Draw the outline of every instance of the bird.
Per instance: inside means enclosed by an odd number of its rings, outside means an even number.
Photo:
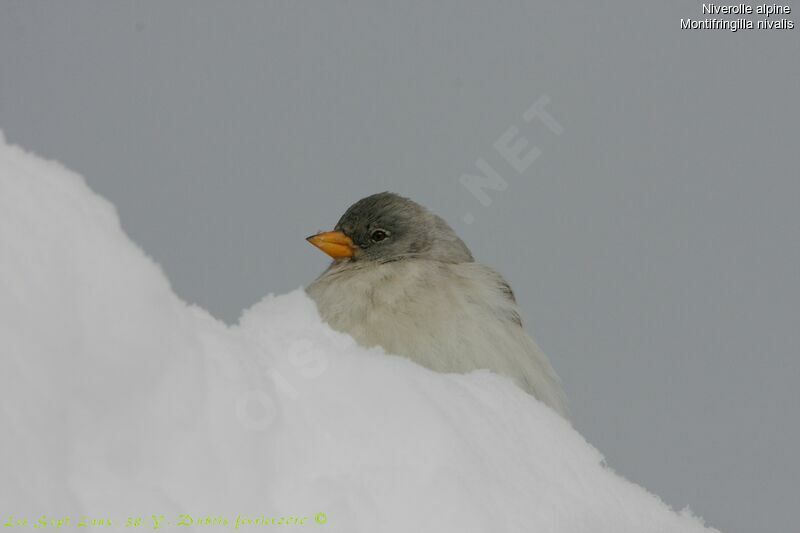
[[[470,250],[444,219],[412,200],[391,192],[382,192],[365,197],[348,208],[333,229],[307,237],[307,241],[331,257],[331,264],[305,290],[315,303],[322,319],[335,330],[348,334],[364,347],[380,346],[388,353],[405,357],[432,370],[443,373],[466,373],[479,369],[486,369],[508,377],[521,388],[567,419],[566,403],[560,380],[546,356],[524,329],[515,296],[508,282],[496,271],[475,261]]]

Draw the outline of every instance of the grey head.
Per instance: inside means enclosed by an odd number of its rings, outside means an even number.
[[[410,199],[388,192],[382,192],[361,199],[348,208],[336,225],[334,231],[310,237],[309,241],[339,260],[344,260],[356,263],[373,262],[383,263],[407,259],[424,259],[452,263],[472,262],[473,258],[468,248],[443,219]],[[332,240],[344,242],[351,241],[352,254],[341,254],[331,253],[323,246],[316,242],[322,235],[335,236]]]

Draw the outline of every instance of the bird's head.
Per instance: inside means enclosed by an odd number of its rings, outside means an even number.
[[[473,260],[470,251],[444,220],[410,199],[388,192],[383,192],[363,198],[348,208],[332,231],[319,233],[306,239],[336,261],[385,263],[405,259],[426,259],[452,263],[469,262]]]

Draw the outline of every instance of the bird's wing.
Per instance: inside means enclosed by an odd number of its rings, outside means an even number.
[[[498,318],[490,327],[485,327],[482,332],[485,341],[492,346],[505,367],[516,369],[513,373],[520,384],[528,391],[566,417],[566,403],[559,379],[546,356],[531,336],[527,334],[522,326],[519,308],[509,284],[499,273],[485,266],[475,263],[460,265],[460,273],[470,279],[470,284],[478,294],[470,300],[471,305],[485,307],[485,316]]]

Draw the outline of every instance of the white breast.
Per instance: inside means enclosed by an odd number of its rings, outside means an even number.
[[[316,301],[322,318],[335,329],[349,334],[364,346],[380,346],[390,353],[405,356],[435,371],[462,373],[477,369],[487,369],[511,377],[524,389],[560,413],[565,414],[563,394],[557,377],[546,357],[518,323],[518,310],[515,302],[510,298],[504,280],[494,271],[476,263],[451,264],[424,260],[405,260],[357,268],[353,265],[334,266],[307,288],[308,294]]]

